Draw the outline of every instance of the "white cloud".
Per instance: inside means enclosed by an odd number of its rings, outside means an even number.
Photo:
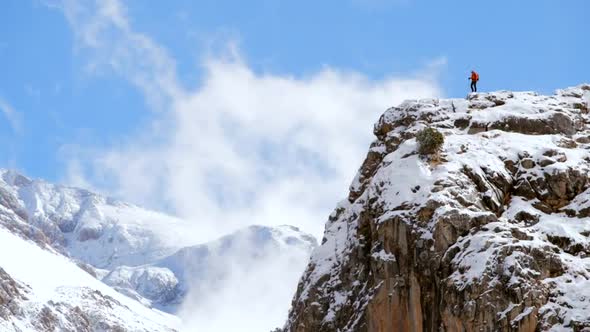
[[[347,186],[363,159],[372,136],[371,126],[385,108],[409,97],[438,95],[439,91],[433,83],[409,79],[391,79],[373,82],[358,74],[327,69],[303,79],[266,74],[256,74],[240,59],[228,60],[210,60],[205,63],[206,75],[200,88],[183,94],[183,98],[175,98],[167,113],[158,116],[141,137],[131,137],[124,146],[98,152],[90,162],[90,177],[111,179],[109,190],[147,205],[170,206],[175,213],[195,221],[201,227],[203,236],[217,235],[247,224],[295,224],[320,236],[324,220],[338,200],[346,195]]]
[[[94,7],[85,7],[76,2],[66,0],[60,6],[71,25],[77,40],[77,51],[89,56],[90,73],[114,72],[131,82],[145,95],[148,105],[162,111],[153,113],[153,122],[141,130],[143,134],[127,137],[121,145],[103,149],[88,147],[68,148],[70,159],[69,175],[78,183],[88,184],[150,207],[165,208],[196,223],[196,240],[203,241],[250,224],[292,224],[321,237],[325,220],[339,199],[346,197],[348,186],[365,155],[372,136],[372,126],[384,109],[405,99],[440,95],[441,91],[429,68],[414,77],[390,77],[376,82],[359,73],[327,67],[319,72],[303,77],[254,72],[234,47],[224,56],[209,55],[202,64],[205,73],[198,88],[186,88],[177,78],[174,59],[150,38],[133,30],[121,4],[114,0],[97,2]],[[282,268],[279,264],[252,275],[230,279],[241,283],[242,289],[253,289],[248,280],[267,280],[267,287],[283,287],[288,278],[301,272]],[[261,309],[270,305],[285,313],[290,304],[286,297],[278,295],[258,298]],[[226,311],[213,317],[235,317],[249,304],[242,301],[235,306],[225,305]],[[247,291],[238,292],[230,282],[222,293],[255,301]],[[257,330],[256,323],[240,322],[241,331]],[[277,269],[285,270],[282,276],[266,278],[264,274]],[[193,311],[208,314],[203,308],[216,304],[202,304]]]
[[[5,117],[13,131],[17,134],[21,132],[21,122],[19,113],[17,113],[14,109],[7,101],[0,97],[0,111]]]
[[[220,331],[227,332],[260,331],[267,332],[274,328],[282,326],[287,319],[288,306],[296,290],[298,280],[308,261],[306,246],[295,246],[288,250],[283,246],[270,241],[264,245],[253,244],[251,232],[246,239],[243,235],[232,236],[230,244],[223,252],[209,251],[210,256],[206,264],[206,273],[201,273],[197,283],[192,285],[190,292],[180,309],[179,314],[183,319],[184,331]],[[196,274],[203,270],[199,270],[190,273]]]
[[[171,103],[171,98],[178,98],[182,90],[177,84],[175,69],[175,63],[163,48],[159,46],[148,37],[132,30],[127,17],[125,7],[117,0],[86,1],[68,0],[50,2],[50,6],[61,10],[73,29],[76,42],[76,52],[89,57],[86,71],[92,74],[107,74],[109,70],[120,75],[141,89],[150,105],[160,109]]]
[[[317,235],[321,234],[324,219],[338,199],[345,196],[347,187],[362,159],[372,138],[370,127],[384,109],[407,98],[441,94],[434,78],[420,72],[420,79],[394,77],[374,82],[360,74],[328,68],[307,77],[301,78],[253,72],[232,44],[226,55],[217,58],[210,56],[203,62],[205,76],[200,87],[194,90],[186,89],[176,77],[175,62],[167,52],[148,37],[132,30],[124,9],[118,1],[109,0],[92,7],[84,7],[73,1],[65,1],[62,8],[75,33],[79,49],[92,50],[92,68],[108,68],[128,79],[144,93],[150,105],[161,107],[167,111],[156,115],[152,125],[143,129],[144,134],[139,137],[130,137],[124,145],[101,151],[72,162],[77,170],[84,170],[90,181],[100,179],[98,186],[149,206],[170,207],[177,215],[194,220],[199,226],[204,237],[219,235],[237,227],[249,224],[296,224]],[[438,67],[445,59],[437,59],[434,66]]]

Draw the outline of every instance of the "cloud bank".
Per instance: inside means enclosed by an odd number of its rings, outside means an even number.
[[[212,249],[206,267],[194,272],[207,271],[190,286],[190,292],[178,311],[178,315],[182,317],[185,331],[221,331],[225,332],[256,331],[267,332],[284,324],[287,319],[288,306],[296,289],[298,280],[308,261],[308,244],[298,243],[292,238],[290,248],[274,240],[268,241],[266,232],[260,230],[252,232],[243,232],[231,238],[231,245],[226,243],[225,250],[218,252]],[[263,245],[257,244],[253,246],[254,238],[265,243]]]
[[[360,73],[328,67],[306,76],[292,76],[254,71],[230,42],[226,53],[202,59],[203,75],[197,88],[188,88],[178,78],[174,58],[151,38],[133,30],[125,8],[116,0],[80,3],[68,0],[53,4],[61,9],[71,26],[76,40],[76,52],[88,59],[87,71],[91,74],[114,74],[127,80],[143,93],[147,104],[152,110],[152,123],[138,130],[139,134],[126,137],[121,145],[100,149],[86,146],[68,147],[68,177],[72,182],[88,185],[155,209],[164,209],[193,222],[195,226],[195,242],[202,242],[244,226],[254,224],[275,225],[290,224],[321,237],[325,220],[338,201],[346,196],[348,187],[364,157],[372,137],[372,125],[386,108],[409,98],[441,96],[441,90],[436,81],[436,68],[429,66],[415,75],[372,80]],[[244,318],[238,324],[240,331],[258,331],[261,327],[258,319],[245,319],[241,314],[245,308],[274,308],[286,315],[297,279],[301,273],[301,264],[295,264],[297,271],[280,261],[257,269],[258,273],[236,271],[207,303],[189,300],[194,306],[183,310],[186,320],[194,323],[191,328],[206,330],[231,317]],[[191,314],[199,313],[212,320],[191,319]],[[272,291],[260,296],[265,288],[290,290],[286,292]]]
[[[224,55],[209,56],[202,61],[204,74],[201,85],[195,89],[186,88],[177,77],[174,59],[148,36],[135,32],[130,25],[124,7],[116,0],[101,1],[91,6],[68,0],[60,6],[74,31],[77,51],[88,56],[87,71],[102,74],[109,71],[126,79],[144,94],[147,105],[156,110],[151,124],[140,130],[142,134],[128,138],[122,145],[100,150],[84,147],[70,154],[71,177],[149,207],[164,208],[199,225],[204,239],[223,234],[240,226],[251,224],[291,224],[300,226],[316,235],[321,235],[324,219],[338,200],[346,195],[347,187],[363,158],[372,137],[371,126],[385,108],[409,98],[438,96],[441,92],[433,75],[441,61],[416,77],[394,77],[373,81],[359,73],[327,67],[320,71],[304,77],[298,77],[255,72],[231,45]]]
[[[373,83],[358,74],[327,69],[303,79],[255,73],[240,59],[227,60],[209,59],[204,65],[207,73],[199,90],[184,93],[181,98],[174,98],[170,110],[156,118],[140,137],[131,137],[123,146],[96,152],[90,159],[77,162],[85,164],[86,177],[108,179],[110,188],[120,195],[150,206],[168,206],[179,216],[190,219],[200,226],[206,239],[248,224],[290,224],[300,226],[316,235],[321,234],[324,219],[338,200],[346,195],[347,188],[363,158],[371,138],[371,126],[386,105],[392,105],[410,96],[433,96],[439,92],[431,84],[411,79],[393,79]]]

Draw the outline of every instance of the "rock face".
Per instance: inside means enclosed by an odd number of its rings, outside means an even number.
[[[20,309],[17,304],[17,301],[22,300],[27,300],[25,295],[26,291],[25,287],[13,279],[4,269],[0,268],[0,318],[6,320],[10,317],[19,313]]]
[[[350,189],[348,199],[340,203],[329,218],[321,246],[316,249],[298,287],[284,331],[291,332],[362,331],[590,331],[590,188],[588,108],[590,84],[558,91],[554,96],[542,96],[528,92],[501,92],[472,94],[466,99],[408,101],[385,112],[374,127],[376,137]],[[434,127],[445,134],[445,143],[439,158],[418,156],[415,138],[416,132],[426,127]]]

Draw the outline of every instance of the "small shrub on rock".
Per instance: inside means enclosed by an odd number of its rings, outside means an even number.
[[[429,155],[437,153],[441,148],[444,142],[444,137],[442,133],[435,129],[430,127],[422,130],[417,133],[416,138],[418,145],[418,153],[422,155]]]

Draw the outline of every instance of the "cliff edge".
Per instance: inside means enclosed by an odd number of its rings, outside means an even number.
[[[314,252],[298,287],[284,330],[290,332],[362,331],[590,331],[590,134],[589,121],[590,85],[559,90],[552,97],[529,92],[504,91],[472,94],[466,99],[442,99],[412,100],[387,110],[374,126],[375,139],[350,188],[348,199],[340,203],[329,217],[321,245]],[[416,133],[427,126],[444,133],[445,142],[438,159],[417,154]]]

